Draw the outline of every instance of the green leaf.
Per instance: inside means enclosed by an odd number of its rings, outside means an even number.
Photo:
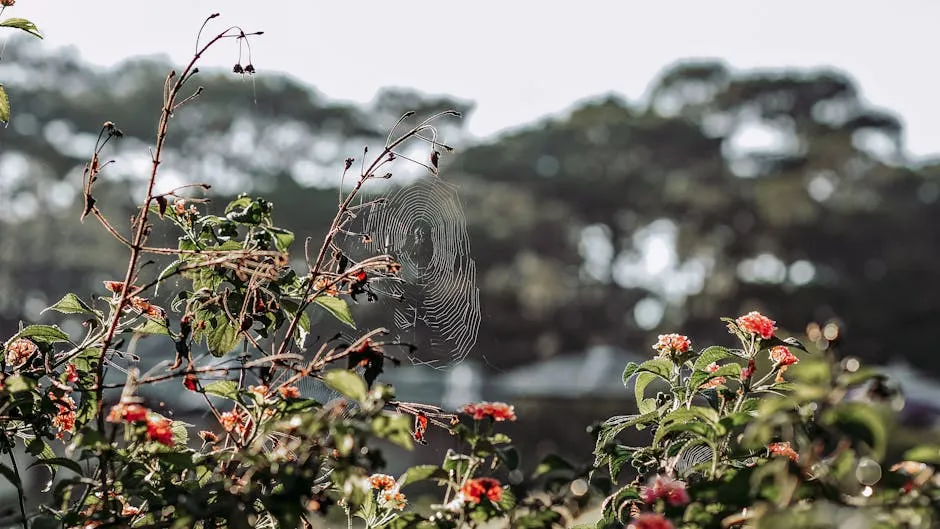
[[[437,465],[418,465],[408,469],[399,481],[401,488],[412,483],[433,479],[438,480],[446,480],[448,476],[447,472]]]
[[[303,312],[300,317],[295,334],[295,341],[298,347],[302,348],[310,331],[311,323],[309,316],[306,312]],[[296,314],[300,304],[290,300],[282,300],[282,306],[284,311],[288,318],[293,319],[296,315]]]
[[[413,449],[413,439],[411,433],[411,420],[406,416],[396,413],[383,413],[372,419],[372,430],[375,435],[409,450]]]
[[[355,323],[352,317],[348,304],[343,300],[339,298],[325,295],[315,297],[314,302],[325,309],[340,321],[355,329]]]
[[[53,458],[43,459],[39,459],[31,464],[26,468],[32,468],[38,465],[47,465],[54,474],[55,472],[54,467],[63,467],[81,476],[83,475],[83,470],[77,461],[68,458],[54,457]]]
[[[734,356],[727,348],[719,346],[710,346],[703,350],[695,361],[693,366],[695,370],[702,371],[706,369],[711,364],[723,359]]]
[[[711,408],[702,406],[693,406],[689,408],[680,408],[665,415],[660,422],[662,426],[674,422],[683,422],[706,423],[712,426],[717,426],[719,422],[719,417],[718,412]]]
[[[133,332],[139,334],[164,335],[172,335],[167,325],[166,320],[146,317],[144,322],[133,329]]]
[[[630,378],[634,375],[639,367],[639,364],[633,362],[629,362],[625,368],[622,377],[623,385],[627,386]]]
[[[230,351],[235,348],[239,340],[239,334],[238,329],[224,318],[217,318],[215,321],[215,326],[210,328],[206,334],[206,343],[210,353],[217,357],[223,356]]]
[[[711,372],[703,370],[698,370],[693,372],[689,379],[688,386],[694,390],[698,389],[703,384],[715,378],[724,376],[734,379],[740,378],[741,366],[736,363],[731,363],[719,367],[715,372]]]
[[[515,447],[510,446],[506,447],[495,448],[495,453],[500,462],[509,470],[516,470],[519,466],[521,458],[518,451]]]
[[[669,380],[672,375],[675,366],[673,362],[662,358],[653,358],[655,359],[648,360],[639,365],[637,369],[637,373],[649,372],[667,381]]]
[[[25,328],[14,336],[11,340],[19,338],[28,338],[34,342],[53,343],[69,341],[69,337],[55,325],[30,325]]]
[[[712,439],[716,437],[718,432],[708,425],[700,422],[676,422],[661,426],[656,430],[653,441],[653,445],[658,445],[666,438],[671,435],[678,433],[692,433],[703,439]]]
[[[632,461],[635,453],[635,450],[622,445],[616,445],[610,450],[608,464],[608,472],[612,479],[615,479],[620,473],[624,466]]]
[[[270,233],[274,240],[277,249],[281,251],[287,251],[295,239],[293,232],[280,228],[275,228],[274,227],[266,229]]]
[[[56,457],[56,456],[50,445],[41,438],[34,438],[25,446],[28,453],[40,459],[50,459]]]
[[[238,385],[236,381],[228,380],[217,380],[204,386],[203,391],[204,393],[217,396],[231,400],[238,400]]]
[[[548,454],[539,464],[533,474],[533,478],[535,478],[551,472],[564,470],[569,471],[575,469],[570,463],[559,456],[552,454]]]
[[[871,405],[861,402],[845,402],[834,408],[826,410],[822,416],[822,421],[839,429],[849,438],[863,441],[871,448],[876,459],[882,459],[886,445],[887,433],[884,422],[878,412]]]
[[[183,446],[185,447],[188,442],[189,437],[188,432],[188,428],[189,424],[179,421],[171,421],[170,429],[173,435],[174,446]]]
[[[43,38],[43,36],[36,25],[27,19],[19,18],[10,18],[0,22],[0,27],[9,27],[23,30],[24,31],[41,39]]]
[[[10,106],[8,98],[5,90],[2,84],[0,84],[0,122],[8,123],[10,119]]]
[[[905,452],[904,457],[905,460],[915,461],[932,464],[936,464],[940,463],[940,445],[923,445],[917,446]]]
[[[634,384],[634,396],[638,405],[645,400],[645,390],[648,385],[659,377],[653,373],[647,372],[642,372],[637,375]],[[648,410],[640,410],[642,414]]]
[[[164,268],[158,276],[157,279],[158,283],[156,285],[154,290],[154,294],[157,295],[162,284],[164,278],[168,277],[177,272],[180,267],[186,263],[182,260],[176,260]]]
[[[70,314],[83,313],[96,314],[94,310],[73,293],[68,293],[52,306],[48,307],[41,312],[44,313],[49,310],[53,310],[61,313]]]
[[[36,386],[36,382],[34,379],[18,374],[7,377],[4,382],[5,389],[11,393],[17,393],[31,391]]]
[[[336,369],[325,373],[323,377],[324,382],[327,386],[348,398],[360,402],[366,398],[367,392],[367,387],[365,381],[356,373],[351,371]]]

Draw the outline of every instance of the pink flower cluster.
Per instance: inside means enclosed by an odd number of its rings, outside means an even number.
[[[735,321],[738,327],[750,334],[759,336],[763,339],[768,339],[772,338],[776,329],[775,322],[755,310],[751,312],[739,317]]]
[[[661,498],[673,506],[680,506],[689,503],[690,498],[686,490],[686,486],[684,482],[672,479],[664,476],[659,475],[652,479],[649,485],[641,489],[640,497],[646,504],[652,504]]]
[[[652,346],[661,356],[670,357],[675,354],[685,353],[691,349],[691,342],[689,338],[683,335],[672,333],[674,334],[659,335],[657,343]]]

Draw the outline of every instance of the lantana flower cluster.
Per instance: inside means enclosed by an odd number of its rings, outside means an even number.
[[[384,474],[374,474],[368,479],[372,488],[378,491],[378,499],[381,504],[386,507],[398,510],[403,510],[407,503],[406,496],[399,490],[400,485],[392,476]]]
[[[482,420],[487,417],[499,422],[504,421],[515,421],[516,417],[514,407],[505,403],[499,402],[481,402],[463,405],[458,411],[469,415],[475,420]]]

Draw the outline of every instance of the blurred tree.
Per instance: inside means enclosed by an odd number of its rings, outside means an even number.
[[[669,67],[652,87],[648,107],[632,106],[612,98],[584,105],[564,117],[465,151],[453,165],[473,176],[481,187],[467,196],[484,291],[486,351],[498,351],[495,361],[515,363],[531,357],[533,351],[578,351],[595,341],[646,349],[657,332],[676,329],[714,340],[714,317],[763,308],[783,326],[798,333],[812,320],[839,324],[845,350],[877,362],[902,357],[937,374],[932,358],[928,323],[939,309],[932,295],[940,276],[931,272],[940,247],[932,226],[937,218],[937,166],[913,167],[904,163],[901,122],[891,114],[866,107],[849,77],[832,71],[734,73],[718,62],[691,62]]]
[[[609,97],[583,104],[569,114],[469,148],[448,159],[442,176],[459,184],[477,264],[484,318],[478,350],[492,366],[507,367],[605,342],[644,351],[658,332],[675,329],[716,341],[714,317],[762,308],[784,327],[798,333],[809,321],[835,321],[842,327],[843,350],[878,362],[901,356],[936,374],[928,331],[938,306],[933,295],[940,281],[932,269],[940,254],[937,233],[940,165],[915,166],[905,161],[900,120],[863,103],[851,78],[835,71],[735,72],[717,62],[687,62],[668,67],[652,86],[644,106]],[[127,135],[107,156],[120,162],[109,170],[98,197],[115,219],[128,219],[129,186],[145,173],[166,63],[139,59],[105,71],[93,70],[71,56],[13,40],[7,47],[0,72],[19,96],[11,126],[0,132],[0,330],[10,331],[17,320],[69,288],[98,289],[95,281],[112,278],[124,257],[119,247],[104,240],[96,226],[76,224],[82,164],[90,153],[101,122],[113,120]],[[465,103],[400,91],[384,92],[367,109],[332,102],[291,78],[262,74],[252,77],[203,72],[204,96],[174,120],[163,182],[166,189],[192,179],[211,183],[218,198],[246,189],[272,197],[279,217],[300,235],[318,235],[334,212],[337,177],[346,156],[360,157],[364,145],[379,146],[398,117],[407,110],[470,109]],[[450,143],[467,143],[466,133],[456,126],[440,131]]]

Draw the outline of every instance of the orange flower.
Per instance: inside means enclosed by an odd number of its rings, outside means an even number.
[[[383,491],[397,488],[397,481],[392,476],[385,474],[374,474],[369,478],[372,488],[381,490]]]
[[[243,417],[237,410],[232,410],[234,411],[225,412],[220,415],[220,422],[223,428],[230,433],[234,433],[243,437],[250,427],[250,420],[247,416]]]
[[[745,331],[753,335],[757,335],[764,339],[768,339],[772,337],[776,329],[775,322],[756,311],[753,311],[745,315],[741,316],[736,319],[736,324]]]
[[[461,488],[461,492],[467,500],[476,503],[480,503],[484,497],[494,503],[499,502],[502,497],[502,488],[500,482],[493,478],[483,477],[468,480]]]
[[[295,386],[285,386],[278,389],[281,396],[286,399],[295,399],[300,398],[300,393],[299,389]]]
[[[73,432],[75,427],[75,414],[76,406],[74,401],[70,395],[57,396],[51,392],[47,395],[56,405],[58,409],[58,413],[53,419],[53,425],[60,430],[56,436],[60,439],[64,438],[64,432]]]
[[[799,362],[798,358],[790,352],[789,348],[782,346],[774,346],[769,351],[769,357],[774,363],[780,366],[788,366]]]
[[[799,457],[798,453],[794,450],[789,442],[775,442],[768,445],[768,449],[771,455],[776,456],[784,456],[794,461],[798,461]]]
[[[104,285],[107,290],[113,293],[118,294],[123,290],[124,282],[118,281],[103,281]]]
[[[29,358],[38,350],[38,346],[33,342],[26,338],[18,338],[8,345],[6,351],[6,362],[9,367],[19,367],[26,363]]]
[[[718,376],[707,381],[700,386],[701,389],[711,389],[723,385],[726,381],[726,377],[722,376]],[[713,362],[705,369],[711,373],[715,373],[719,368],[718,364]]]
[[[481,420],[487,417],[491,417],[496,421],[516,421],[516,416],[514,412],[514,407],[502,402],[481,402],[463,405],[458,411],[468,414],[475,420]]]
[[[169,419],[158,417],[150,419],[147,423],[147,436],[150,440],[169,446],[173,446],[173,434],[171,429],[172,423]]]
[[[251,385],[248,387],[248,391],[254,394],[263,400],[266,395],[267,395],[269,391],[269,387],[266,385],[259,385],[257,386]]]
[[[649,512],[641,514],[632,520],[626,529],[674,529],[674,525],[661,514]]]
[[[659,335],[657,343],[652,346],[654,350],[658,351],[660,355],[667,358],[677,354],[685,353],[691,349],[691,342],[688,337],[678,334],[674,334]]]
[[[387,505],[398,510],[403,510],[406,505],[406,499],[405,495],[396,489],[384,492],[380,496],[381,500]]]
[[[215,444],[218,440],[218,436],[214,433],[210,431],[204,430],[199,432],[198,433],[199,437],[206,443]]]

